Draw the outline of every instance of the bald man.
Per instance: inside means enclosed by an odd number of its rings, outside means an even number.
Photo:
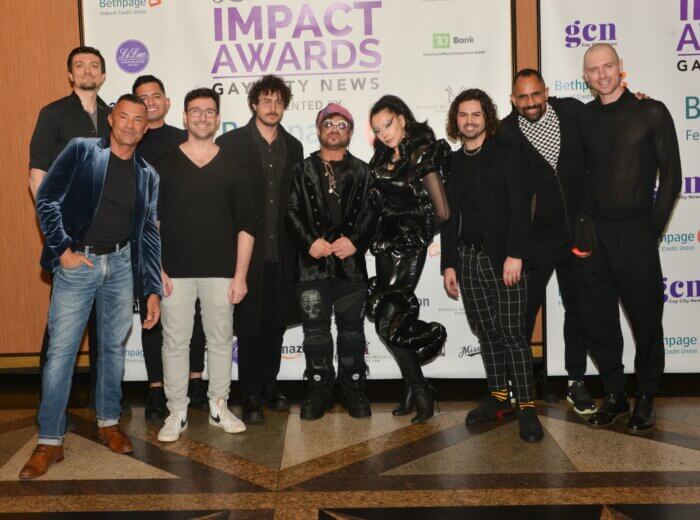
[[[635,365],[637,393],[634,409],[627,423],[628,433],[647,434],[654,429],[653,399],[657,392],[664,369],[662,277],[658,247],[660,237],[667,224],[682,181],[678,143],[673,121],[667,108],[659,101],[636,98],[622,83],[622,62],[614,48],[607,44],[595,44],[584,55],[583,75],[598,96],[582,110],[581,122],[588,172],[584,184],[574,243],[575,265],[584,331],[589,349],[599,368],[606,396],[600,410],[590,418],[588,424],[595,428],[607,427],[630,415],[630,406],[625,393],[625,380],[622,359],[623,346],[618,303],[622,303],[629,320],[636,343]],[[658,190],[654,194],[658,171]]]

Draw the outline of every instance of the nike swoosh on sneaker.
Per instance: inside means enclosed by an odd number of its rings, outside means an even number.
[[[186,427],[187,423],[187,420],[181,420],[181,429]]]
[[[214,417],[210,415],[210,416],[216,423],[220,423],[221,421],[220,416],[218,415],[215,417]]]

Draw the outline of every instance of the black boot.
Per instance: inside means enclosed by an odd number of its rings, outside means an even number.
[[[315,420],[323,417],[324,413],[333,407],[332,383],[333,379],[333,373],[326,369],[306,369],[304,376],[308,379],[308,394],[306,399],[301,403],[300,412],[301,419],[308,420]]]
[[[159,386],[157,387],[149,387],[148,390],[146,405],[144,411],[146,420],[155,420],[164,419],[168,414],[163,386]]]
[[[612,425],[620,419],[630,414],[629,403],[625,394],[621,394],[609,393],[606,397],[598,412],[592,415],[588,421],[588,425],[594,428],[604,428]]]
[[[415,398],[412,387],[407,383],[405,381],[404,385],[401,400],[396,408],[391,412],[395,416],[402,416],[410,414],[413,410],[415,405]]]
[[[265,420],[263,412],[263,406],[261,401],[258,397],[253,395],[254,396],[249,396],[243,399],[242,404],[241,419],[246,424],[257,424],[264,423]]]
[[[627,424],[627,432],[636,435],[642,435],[647,434],[653,431],[655,424],[655,414],[653,406],[653,398],[650,394],[644,393],[639,393],[636,398],[633,412]]]
[[[435,391],[427,382],[423,381],[423,382],[413,384],[412,387],[415,397],[416,416],[411,419],[412,424],[420,424],[424,423],[434,415],[435,399]]]
[[[207,396],[208,384],[200,377],[189,379],[188,387],[189,407],[199,410],[208,410],[208,398]]]
[[[366,378],[364,371],[354,370],[342,370],[338,377],[338,382],[341,390],[343,401],[343,406],[347,409],[350,416],[356,418],[371,417],[371,409],[366,394],[365,384]]]

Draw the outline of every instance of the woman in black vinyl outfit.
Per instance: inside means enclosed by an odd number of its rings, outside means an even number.
[[[412,420],[413,424],[424,422],[434,415],[434,391],[425,380],[420,365],[430,360],[441,350],[446,338],[445,328],[437,322],[427,323],[418,319],[419,304],[414,292],[424,266],[428,246],[432,242],[436,225],[446,220],[449,214],[443,183],[451,151],[446,141],[436,140],[433,132],[427,124],[417,122],[408,106],[399,97],[388,95],[379,99],[370,110],[370,121],[375,137],[375,153],[369,164],[375,183],[371,196],[379,215],[376,231],[369,247],[376,258],[376,277],[370,280],[367,316],[374,319],[377,333],[386,344],[396,359],[406,384],[401,403],[393,412],[395,416],[410,414],[415,404],[417,414]]]

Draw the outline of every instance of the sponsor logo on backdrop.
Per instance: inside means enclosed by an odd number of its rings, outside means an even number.
[[[700,120],[700,96],[685,96],[685,119],[691,121]],[[691,128],[686,128],[685,133],[685,140],[692,142],[700,142],[700,130]]]
[[[238,365],[238,361],[239,347],[237,339],[235,337],[232,346],[232,362],[236,365]]]
[[[700,302],[700,280],[670,280],[664,276],[663,279],[663,302],[667,304],[683,304]]]
[[[564,38],[565,46],[569,48],[588,47],[595,43],[603,42],[614,46],[617,45],[616,25],[610,22],[606,23],[583,23],[579,20],[575,20],[572,24],[566,26],[564,30],[565,34]]]
[[[585,81],[578,78],[567,80],[556,80],[547,86],[554,89],[554,95],[561,97],[572,97],[584,101],[588,101],[593,98],[589,84]]]
[[[141,41],[132,39],[125,41],[118,46],[115,57],[117,64],[122,71],[132,74],[136,74],[145,69],[148,64],[150,57],[148,49]]]
[[[303,345],[282,345],[282,359],[293,359],[300,358],[303,354]]]
[[[104,16],[142,15],[148,13],[148,8],[159,7],[163,2],[163,0],[95,0],[99,9],[99,14]]]
[[[432,34],[432,48],[428,51],[424,52],[423,56],[473,55],[481,55],[486,54],[486,49],[474,49],[473,46],[477,44],[475,37],[470,35],[459,35],[441,32]]]
[[[675,50],[679,59],[677,61],[677,70],[683,72],[696,72],[700,71],[700,0],[678,0],[680,6],[679,13],[679,20],[680,24],[678,41]]]
[[[446,87],[445,89],[447,93],[447,104],[451,104],[454,99],[462,92],[467,88],[463,85],[461,85],[457,88],[454,88],[451,86]]]
[[[700,240],[700,231],[695,232],[675,233],[667,233],[662,235],[661,242],[661,250],[665,252],[674,252],[695,251],[699,240]]]
[[[143,351],[141,347],[135,348],[131,347],[127,347],[125,350],[125,363],[140,363],[144,362],[144,355]]]
[[[664,340],[665,351],[667,355],[679,355],[698,354],[698,340],[697,336],[672,336],[670,337],[664,337],[663,342]]]
[[[678,198],[682,200],[695,199],[700,199],[700,176],[689,176],[683,178],[682,188]]]
[[[458,358],[468,357],[472,357],[481,354],[481,349],[480,345],[473,345],[469,344],[469,345],[459,347],[459,351]]]

